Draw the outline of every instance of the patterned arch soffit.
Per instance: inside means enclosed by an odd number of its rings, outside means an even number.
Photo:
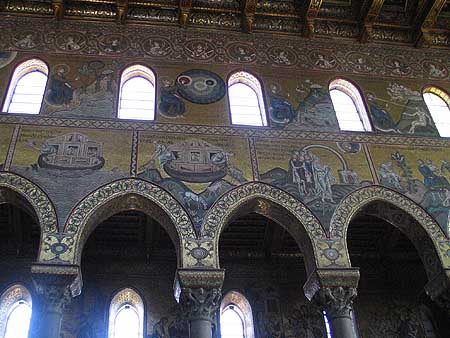
[[[76,242],[75,248],[78,249],[85,231],[87,231],[86,226],[92,216],[99,210],[109,202],[117,198],[133,194],[141,196],[153,203],[164,211],[170,219],[174,226],[180,241],[186,238],[191,238],[195,239],[196,237],[193,225],[187,213],[176,199],[165,190],[158,186],[149,182],[138,179],[122,179],[103,186],[88,195],[74,208],[69,216],[64,228],[64,232],[72,234]]]
[[[0,172],[0,188],[7,188],[25,198],[32,207],[35,212],[42,230],[42,233],[54,233],[58,232],[58,224],[56,212],[53,204],[44,191],[35,184],[27,179],[19,175],[7,172]]]
[[[314,242],[314,238],[325,238],[326,234],[321,224],[307,207],[288,193],[270,185],[259,182],[252,182],[239,186],[221,196],[214,204],[205,217],[201,232],[201,237],[214,240],[217,251],[220,235],[234,213],[238,211],[240,207],[250,201],[259,200],[271,202],[285,210],[298,220],[308,236],[308,239],[315,252]],[[263,204],[258,207],[263,210],[265,207]],[[315,258],[317,254],[314,252]]]
[[[348,227],[351,220],[362,208],[372,202],[377,201],[385,202],[397,207],[414,218],[421,227],[425,230],[432,242],[438,255],[442,260],[446,254],[440,248],[441,242],[449,242],[449,240],[435,220],[419,205],[407,197],[386,187],[373,185],[373,186],[364,187],[353,192],[346,196],[340,203],[333,214],[330,224],[330,228],[331,238],[341,238],[346,242]]]

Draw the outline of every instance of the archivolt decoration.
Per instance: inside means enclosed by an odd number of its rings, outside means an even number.
[[[341,202],[336,209],[331,220],[330,227],[331,238],[340,239],[345,243],[349,224],[354,215],[359,212],[362,208],[372,202],[378,201],[383,202],[398,208],[413,218],[424,231],[433,244],[434,249],[439,256],[444,267],[450,267],[450,242],[436,221],[425,211],[418,205],[408,198],[397,192],[381,186],[371,186],[362,188],[351,193],[345,198]],[[423,252],[418,253],[423,257],[429,257],[430,255]],[[414,240],[416,247],[421,246],[419,241]],[[390,222],[402,226],[394,220]],[[408,233],[408,229],[401,229]],[[408,222],[412,225],[414,222]],[[414,238],[417,239],[417,233]]]
[[[156,185],[149,182],[137,179],[123,179],[111,183],[104,186],[93,192],[81,201],[70,214],[66,223],[64,231],[68,233],[74,233],[77,238],[83,231],[87,220],[95,210],[109,201],[125,194],[135,194],[140,195],[153,202],[167,213],[175,226],[178,234],[180,238],[196,238],[193,226],[186,211],[182,207],[169,193]]]
[[[314,238],[325,238],[326,234],[317,218],[312,214],[310,210],[299,201],[287,193],[270,185],[259,182],[251,182],[235,188],[226,193],[219,198],[209,211],[205,217],[201,232],[201,237],[205,239],[212,239],[214,243],[215,247],[216,256],[218,256],[218,246],[220,235],[223,230],[233,215],[239,208],[252,201],[256,201],[261,212],[269,217],[272,210],[272,204],[286,211],[285,217],[289,220],[289,224],[285,224],[286,228],[294,222],[298,221],[303,228],[298,230],[305,232],[307,238],[303,238],[304,243],[309,244],[312,251],[309,256],[305,251],[305,257],[311,258],[306,265],[310,268],[317,264],[318,259],[316,254],[317,250],[314,244]],[[304,247],[303,250],[309,250],[309,248]],[[299,240],[298,235],[296,240]]]
[[[26,199],[31,205],[36,213],[41,228],[43,232],[52,233],[58,232],[57,217],[55,209],[48,197],[39,187],[30,181],[23,177],[12,173],[0,172],[0,196],[1,194],[1,188],[6,188],[18,193]]]
[[[325,237],[325,233],[321,225],[314,215],[309,210],[305,205],[287,193],[270,185],[259,182],[251,182],[237,187],[221,196],[208,212],[204,220],[201,232],[201,237],[218,240],[223,229],[234,212],[243,204],[249,200],[259,198],[263,200],[271,201],[284,208],[295,216],[304,227],[311,239],[314,237]]]

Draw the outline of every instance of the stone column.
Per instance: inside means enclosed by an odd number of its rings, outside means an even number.
[[[359,279],[359,270],[354,268],[349,269],[318,269],[310,275],[304,286],[305,295],[311,301],[318,306],[321,310],[326,312],[329,322],[332,335],[333,338],[357,338],[354,327],[352,314],[353,308],[353,301],[357,294],[357,287]]]
[[[57,266],[38,264],[32,265],[32,276],[36,292],[36,297],[33,303],[33,307],[29,338],[60,338],[61,325],[64,308],[70,303],[72,298],[79,294],[80,281],[79,274],[79,268],[75,266]]]
[[[429,297],[440,307],[445,310],[448,317],[450,318],[450,269],[444,269],[427,283],[424,288]]]
[[[329,322],[333,338],[357,338],[355,333],[352,315],[353,308],[352,307],[353,300],[356,296],[357,293],[355,288],[343,287],[336,287],[334,288],[322,288],[318,293],[315,300],[320,307],[322,309],[326,312]]]
[[[186,317],[189,323],[189,334],[190,338],[212,338],[213,324],[217,311],[220,305],[221,297],[221,289],[224,277],[224,270],[198,270],[178,269],[175,284],[175,296],[182,308],[183,313]]]

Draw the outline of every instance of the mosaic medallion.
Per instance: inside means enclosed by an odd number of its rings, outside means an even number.
[[[188,101],[199,104],[209,104],[218,101],[224,97],[226,91],[225,87],[225,83],[221,77],[215,73],[206,70],[194,69],[182,73],[177,77],[176,84],[179,94]]]

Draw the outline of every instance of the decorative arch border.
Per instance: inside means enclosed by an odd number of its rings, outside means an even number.
[[[442,267],[446,268],[450,268],[450,241],[436,221],[419,205],[404,195],[388,188],[376,185],[372,185],[354,191],[345,197],[339,204],[335,210],[330,223],[330,230],[331,238],[341,239],[345,244],[345,248],[347,251],[346,239],[349,224],[354,215],[358,213],[362,208],[372,202],[376,201],[385,202],[398,208],[410,216],[423,228],[433,244],[435,250],[441,261]],[[348,252],[346,254],[348,258]]]
[[[0,172],[0,188],[4,187],[17,193],[28,201],[34,210],[38,219],[42,234],[43,233],[58,233],[58,220],[54,205],[44,191],[31,181],[23,177],[13,173],[5,172]]]
[[[256,198],[264,199],[273,202],[291,212],[303,226],[305,230],[309,235],[312,242],[315,237],[326,237],[326,234],[321,224],[310,210],[302,203],[291,195],[284,191],[271,185],[260,182],[250,182],[239,186],[223,194],[213,205],[206,215],[201,230],[201,237],[205,238],[214,239],[217,243],[221,233],[232,213],[236,211],[242,204]]]
[[[306,240],[311,244],[313,257],[316,265],[319,261],[318,252],[319,250],[316,244],[315,238],[325,238],[327,235],[321,224],[311,211],[302,203],[291,195],[284,191],[271,185],[260,182],[250,182],[239,186],[223,194],[213,205],[205,216],[200,235],[201,239],[211,239],[214,246],[216,259],[218,259],[218,253],[219,239],[222,232],[233,213],[237,211],[241,206],[250,201],[259,199],[271,202],[291,213],[294,218],[302,225],[304,230],[308,237]]]
[[[179,249],[181,250],[186,239],[196,239],[196,234],[192,223],[187,213],[178,201],[170,194],[165,190],[158,186],[147,181],[131,178],[114,181],[105,185],[92,192],[81,201],[78,204],[69,215],[63,231],[67,237],[67,242],[70,238],[70,250],[64,250],[67,254],[64,260],[76,263],[81,256],[80,251],[83,245],[83,236],[87,225],[93,214],[112,200],[128,195],[134,194],[142,197],[158,206],[169,218],[173,225],[179,240]]]

